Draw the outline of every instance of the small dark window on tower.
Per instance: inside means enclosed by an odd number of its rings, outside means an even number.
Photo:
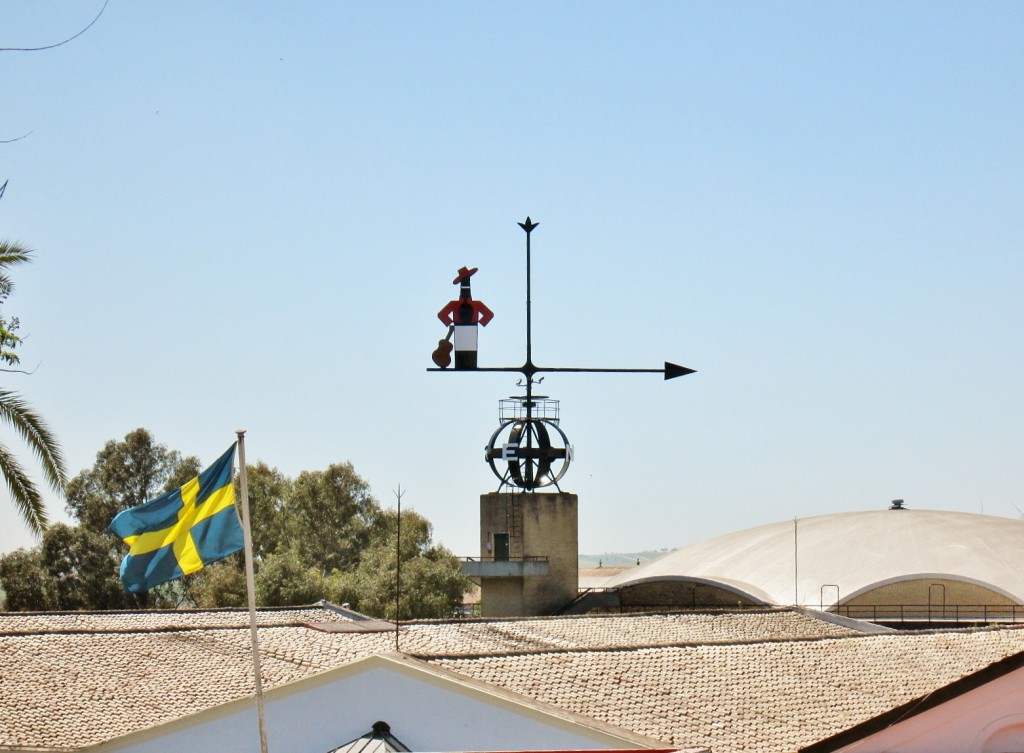
[[[508,561],[510,554],[509,533],[494,533],[494,561]]]

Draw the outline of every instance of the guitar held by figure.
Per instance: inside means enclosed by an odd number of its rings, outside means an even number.
[[[432,360],[439,368],[444,369],[451,365],[451,354],[454,347],[451,341],[454,331],[454,325],[449,326],[447,337],[438,341],[438,347],[432,352]]]

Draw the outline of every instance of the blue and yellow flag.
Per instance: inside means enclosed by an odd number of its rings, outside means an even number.
[[[213,464],[179,489],[137,507],[122,511],[113,520],[108,529],[129,544],[131,550],[121,563],[120,576],[127,591],[135,593],[145,592],[157,585],[195,572],[243,547],[243,534],[235,506],[232,479],[234,450],[233,446]]]

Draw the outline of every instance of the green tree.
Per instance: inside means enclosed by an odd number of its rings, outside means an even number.
[[[57,524],[48,528],[43,537],[40,549],[43,567],[48,576],[55,608],[63,611],[87,609],[116,609],[128,607],[133,600],[124,591],[118,575],[119,557],[112,551],[108,537],[81,526]]]
[[[469,579],[461,573],[459,560],[446,548],[432,543],[432,527],[428,520],[414,511],[409,510],[401,512],[401,594],[398,600],[400,619],[448,617],[471,585]],[[394,619],[396,614],[396,592],[399,584],[397,562],[398,516],[397,511],[384,511],[374,527],[368,544],[363,551],[358,566],[348,573],[335,573],[330,580],[330,600],[338,602],[348,602],[356,610],[382,618]]]
[[[265,560],[279,550],[286,540],[284,529],[285,508],[291,489],[291,481],[277,469],[259,461],[256,465],[247,465],[247,482],[254,561],[258,572]],[[150,594],[157,596],[160,603],[167,603],[172,607],[187,605],[198,607],[240,607],[248,605],[243,556],[237,553],[177,582],[172,588],[171,584],[157,588]],[[267,605],[277,604],[281,596],[275,595],[260,603]],[[241,499],[239,478],[236,474],[235,483],[236,499]],[[275,573],[275,567],[271,567],[267,573]]]
[[[0,557],[0,583],[3,587],[5,598],[3,608],[9,611],[45,611],[55,609],[49,576],[44,569],[40,550],[37,546],[31,550],[19,549]]]
[[[234,555],[226,559],[215,563],[184,579],[190,582],[190,596],[195,607],[206,608],[244,607],[248,604],[246,583],[244,570],[241,566],[241,555]]]
[[[39,546],[28,559],[14,559],[0,574],[0,584],[16,598],[8,599],[8,609],[105,609],[152,605],[172,607],[190,603],[187,582],[183,581],[159,587],[152,594],[140,596],[126,594],[119,578],[119,564],[124,555],[124,543],[105,530],[116,513],[144,502],[181,485],[200,471],[200,463],[196,457],[181,458],[180,454],[156,442],[148,431],[140,428],[130,432],[122,442],[110,441],[98,452],[93,467],[81,472],[67,484],[66,500],[68,512],[79,524],[75,526],[59,525],[47,529]],[[41,569],[35,570],[28,566],[37,560]]]
[[[305,566],[294,550],[288,550],[270,555],[261,563],[255,585],[257,603],[262,606],[281,606],[310,604],[324,597],[326,588],[324,575],[318,568]]]
[[[142,598],[124,593],[118,577],[118,565],[124,554],[124,544],[105,530],[116,513],[179,487],[202,470],[196,457],[185,457],[155,442],[150,432],[140,428],[128,433],[122,442],[110,441],[99,451],[92,467],[79,473],[68,485],[67,508],[79,525],[53,525],[35,550],[17,552],[0,559],[0,583],[7,592],[8,609],[103,609],[150,605],[162,608],[243,606],[247,600],[242,556],[237,553],[190,576],[160,585]],[[326,597],[377,616],[395,616],[397,513],[382,511],[366,483],[348,462],[333,464],[323,471],[303,471],[294,482],[264,462],[247,467],[255,556],[257,603],[265,606],[309,604]],[[430,522],[413,511],[402,513],[402,619],[448,616],[468,586],[455,557],[443,547],[433,545]]]
[[[296,478],[286,508],[288,546],[293,548],[304,567],[315,568],[325,576],[335,570],[348,571],[358,564],[361,552],[368,542],[374,525],[380,514],[380,507],[370,493],[369,486],[355,471],[350,462],[330,465],[325,471],[304,471]]]
[[[182,458],[180,454],[155,441],[148,430],[140,428],[129,432],[121,442],[110,441],[97,453],[95,462],[91,469],[81,471],[67,484],[66,503],[67,511],[87,529],[97,533],[104,533],[115,515],[123,510],[139,505],[161,494],[179,487],[199,472],[200,463],[196,457]]]
[[[49,486],[59,494],[63,494],[67,478],[64,460],[57,440],[42,418],[17,394],[0,388],[0,418],[16,431],[34,453],[42,470],[43,477]],[[0,444],[0,472],[5,480],[16,508],[30,530],[38,536],[46,529],[47,518],[40,490],[12,451],[5,444]],[[4,305],[14,286],[8,272],[10,268],[31,260],[31,250],[15,243],[0,240],[0,306]],[[11,367],[20,361],[14,349],[22,342],[15,332],[19,326],[17,318],[8,317],[0,310],[0,360]]]
[[[147,498],[147,501],[152,498],[183,487],[186,483],[195,478],[203,471],[204,467],[197,456],[181,456],[176,452],[170,452],[172,468],[162,488],[157,491],[152,497]]]
[[[276,468],[272,468],[262,461],[254,465],[247,465],[247,484],[254,556],[258,560],[281,549],[286,539],[285,522],[287,517],[285,512],[292,489],[292,481]],[[241,499],[237,478],[236,479],[236,498]]]

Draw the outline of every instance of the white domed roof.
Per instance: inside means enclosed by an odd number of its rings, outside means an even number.
[[[834,587],[838,587],[841,603],[867,590],[893,582],[915,578],[946,578],[982,585],[1019,603],[1024,603],[1024,522],[1013,519],[958,512],[903,509],[842,513],[779,522],[728,534],[677,550],[637,568],[625,571],[607,584],[609,588],[662,580],[689,580],[721,585],[756,600],[771,604],[819,604],[826,586],[824,602],[836,602]]]

